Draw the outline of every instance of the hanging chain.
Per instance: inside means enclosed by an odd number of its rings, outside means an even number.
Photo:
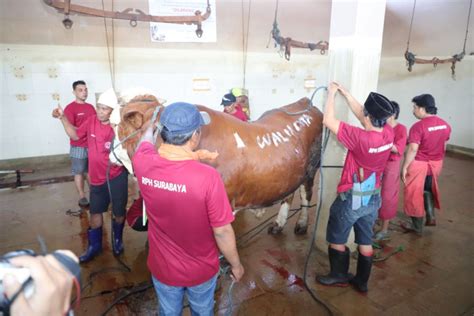
[[[465,38],[463,48],[463,53],[465,53],[465,49],[468,36],[468,31],[469,27],[470,19],[472,4],[472,0],[470,0],[470,3],[468,16],[466,30]]]
[[[412,13],[411,21],[410,26],[408,39],[407,44],[407,51],[406,49],[407,53],[409,51],[410,37],[411,39],[412,28],[414,17],[416,4],[416,0],[414,0],[414,3]]]

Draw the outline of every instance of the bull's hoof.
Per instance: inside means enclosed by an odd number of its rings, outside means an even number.
[[[307,231],[308,226],[306,225],[302,225],[297,223],[294,229],[294,233],[297,235],[304,235],[308,232]]]
[[[283,227],[279,227],[277,223],[275,222],[274,222],[269,226],[268,230],[268,234],[272,234],[275,235],[279,234],[283,231]]]

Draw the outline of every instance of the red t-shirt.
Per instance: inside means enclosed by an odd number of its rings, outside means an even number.
[[[236,112],[234,113],[227,113],[233,116],[242,121],[246,122],[248,121],[247,117],[240,104],[237,104],[235,107]]]
[[[85,138],[87,142],[88,152],[88,170],[90,178],[90,183],[93,185],[100,185],[106,182],[106,174],[109,161],[109,156],[111,144],[114,136],[114,132],[110,124],[103,124],[98,120],[96,115],[95,115],[88,118],[83,124],[79,126],[76,131],[78,138]],[[124,167],[111,164],[109,179],[110,180],[119,175],[124,169]]]
[[[393,128],[394,134],[394,146],[398,149],[398,153],[391,152],[389,159],[389,161],[395,161],[399,160],[403,157],[407,142],[407,128],[403,125],[399,123]]]
[[[410,129],[408,143],[414,143],[419,144],[417,155],[415,156],[415,160],[422,161],[434,160],[435,161],[444,159],[445,149],[445,143],[450,139],[451,128],[448,123],[437,116],[433,115],[424,118],[414,124]]]
[[[369,131],[341,122],[338,132],[337,138],[348,150],[341,177],[337,190],[338,193],[345,192],[351,189],[353,185],[354,173],[359,181],[363,181],[369,177],[373,172],[376,172],[376,188],[380,187],[381,180],[381,176],[388,160],[390,154],[390,150],[393,145],[394,137],[393,129],[387,124],[383,128],[382,132]],[[360,179],[360,168],[363,168],[363,179]]]
[[[227,225],[235,219],[220,174],[213,168],[194,160],[172,161],[162,158],[151,143],[143,142],[139,147],[132,160],[141,193],[144,199],[149,223],[148,237],[149,243],[148,267],[154,277],[161,282],[171,286],[194,286],[208,280],[216,274],[219,268],[218,251],[212,228]]]
[[[64,114],[70,123],[76,128],[80,126],[91,116],[96,115],[96,111],[92,105],[87,103],[80,104],[74,101],[68,104],[64,110]],[[70,139],[70,145],[78,147],[87,147],[87,141],[85,138],[81,138],[77,140]]]

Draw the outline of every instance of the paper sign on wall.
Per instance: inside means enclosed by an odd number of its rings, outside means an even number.
[[[174,24],[150,22],[150,33],[152,42],[216,42],[216,0],[209,0],[211,8],[211,14],[208,19],[202,23],[203,36],[200,38],[196,36],[196,25]],[[205,14],[207,6],[207,0],[149,0],[150,15],[167,16],[193,16],[197,10],[201,11],[201,14]]]

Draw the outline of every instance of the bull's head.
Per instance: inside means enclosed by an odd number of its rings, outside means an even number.
[[[137,144],[148,125],[156,107],[163,107],[163,106],[154,95],[141,95],[133,98],[123,107],[121,115],[121,121],[118,126],[118,136],[120,140],[124,140],[122,145],[127,151],[129,157],[132,157],[135,151]]]

